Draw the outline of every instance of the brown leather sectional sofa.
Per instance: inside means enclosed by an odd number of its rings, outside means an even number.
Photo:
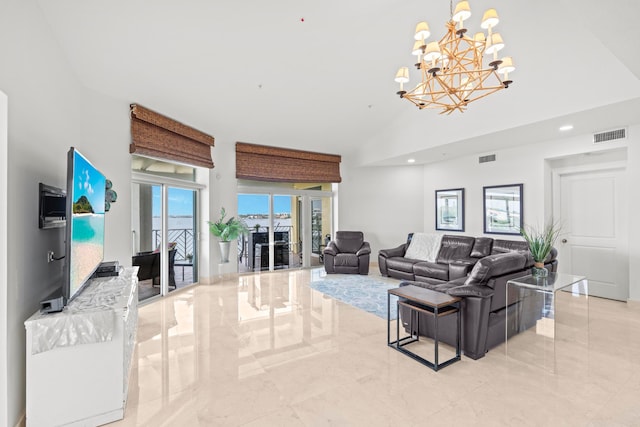
[[[506,284],[509,280],[529,274],[533,261],[526,242],[478,237],[444,235],[436,262],[407,259],[404,255],[411,239],[410,234],[408,241],[396,248],[381,250],[379,254],[379,265],[382,275],[404,280],[399,286],[414,285],[462,297],[462,348],[465,356],[475,359],[483,357],[488,350],[505,342],[506,337],[519,333],[514,323],[506,328],[506,314],[517,310],[530,326],[534,324],[540,311],[537,307],[542,301],[518,301],[515,296],[506,297]],[[456,345],[456,328],[455,315],[439,319],[438,336],[441,341],[451,345]],[[421,315],[419,319],[419,330],[421,335],[433,337],[433,317]],[[551,273],[557,270],[557,252],[554,248],[544,263]],[[401,319],[408,319],[408,314],[401,309]],[[403,321],[407,330],[409,324]]]

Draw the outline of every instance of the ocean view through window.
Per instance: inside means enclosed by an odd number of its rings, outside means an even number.
[[[269,208],[268,203],[264,203],[264,196],[260,195],[250,195],[240,194],[238,197],[238,216],[243,219],[250,229],[255,229],[256,226],[261,227],[267,227],[269,223]],[[276,228],[281,227],[291,227],[291,196],[273,196],[274,209],[274,225]]]
[[[168,189],[169,208],[168,223],[169,242],[175,242],[177,251],[176,256],[176,260],[183,261],[191,260],[195,251],[194,242],[194,190],[175,188],[172,187]],[[152,230],[154,231],[152,247],[157,248],[160,243],[161,218],[160,187],[154,186],[152,190],[153,205],[153,211]]]

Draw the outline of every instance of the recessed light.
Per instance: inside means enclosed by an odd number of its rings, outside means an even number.
[[[411,158],[406,161],[409,163],[415,163],[416,160],[413,158]]]
[[[559,130],[563,132],[566,131],[572,130],[573,129],[573,125],[564,125],[560,127]]]

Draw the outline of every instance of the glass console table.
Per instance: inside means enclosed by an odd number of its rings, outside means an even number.
[[[538,278],[530,275],[509,280],[506,287],[506,297],[509,307],[506,311],[505,335],[506,339],[505,348],[507,358],[538,366],[552,372],[557,372],[557,357],[560,352],[563,356],[563,360],[576,361],[575,359],[584,355],[588,340],[589,307],[588,282],[585,277],[559,273],[550,273],[547,278]]]

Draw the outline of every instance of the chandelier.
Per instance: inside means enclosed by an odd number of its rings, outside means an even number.
[[[481,28],[487,30],[487,34],[479,32],[472,37],[468,36],[463,22],[471,16],[469,1],[458,1],[454,11],[452,0],[450,0],[450,21],[446,23],[447,33],[440,41],[426,42],[431,33],[426,22],[417,23],[415,33],[415,41],[412,52],[417,58],[416,68],[420,71],[421,81],[412,89],[405,91],[404,84],[409,82],[409,67],[400,67],[394,80],[400,84],[400,89],[397,93],[400,97],[408,100],[420,108],[442,108],[441,114],[450,114],[456,110],[463,112],[469,103],[508,87],[512,82],[508,74],[515,70],[511,56],[498,59],[498,52],[505,47],[501,35],[493,30],[499,22],[498,14],[495,9],[489,9],[484,13],[481,23]],[[485,55],[489,58],[486,66],[483,60]]]

